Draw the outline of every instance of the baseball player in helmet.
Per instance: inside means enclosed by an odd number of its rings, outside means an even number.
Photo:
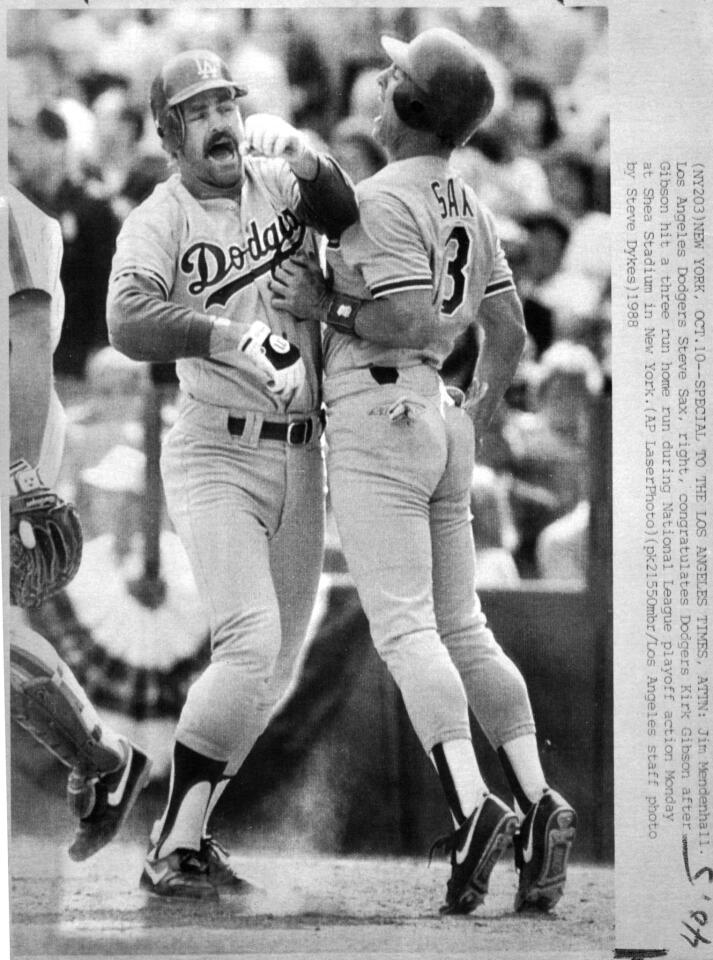
[[[222,847],[208,834],[207,823],[217,800],[266,725],[306,631],[320,575],[323,546],[323,469],[320,448],[321,350],[319,325],[298,323],[273,308],[267,284],[277,265],[309,255],[320,232],[335,240],[358,216],[352,187],[331,158],[314,152],[303,135],[279,117],[253,114],[243,123],[237,101],[244,92],[220,58],[209,50],[191,50],[168,60],[152,84],[151,103],[157,129],[177,171],[126,219],[117,242],[108,298],[108,319],[112,344],[135,359],[176,362],[182,397],[179,416],[163,445],[161,467],[169,514],[186,549],[211,625],[212,661],[189,692],[177,728],[168,802],[152,833],[140,886],[159,896],[206,898],[247,889]]]
[[[30,628],[20,610],[38,606],[72,580],[81,559],[82,533],[74,508],[53,492],[60,466],[64,443],[64,414],[52,382],[52,355],[60,336],[65,300],[59,278],[62,253],[61,231],[58,223],[43,213],[12,185],[9,189],[10,362],[9,367],[11,486],[10,513],[10,608],[8,612],[10,651],[11,717],[69,769],[67,797],[70,808],[79,819],[79,827],[68,852],[73,860],[84,860],[99,850],[117,834],[149,776],[151,763],[143,751],[103,723],[71,670],[59,657],[49,642]]]
[[[475,48],[450,30],[432,28],[406,43],[385,36],[381,42],[393,63],[379,75],[382,107],[374,132],[389,153],[389,165],[357,186],[360,220],[328,247],[328,285],[316,272],[285,265],[275,273],[274,304],[298,317],[320,318],[324,324],[329,490],[343,548],[369,622],[374,644],[400,687],[411,721],[442,782],[456,830],[438,845],[450,853],[452,870],[442,913],[467,913],[483,902],[494,863],[516,835],[516,857],[520,875],[515,909],[531,905],[548,911],[561,896],[576,820],[573,808],[547,785],[539,759],[533,717],[524,678],[493,637],[474,589],[474,548],[468,509],[476,438],[482,434],[513,375],[525,341],[522,310],[491,214],[448,164],[451,148],[466,141],[492,108],[493,90]],[[460,333],[476,322],[482,330],[482,341],[468,400],[458,391],[447,391],[437,371]],[[502,759],[522,820],[489,790],[481,776],[471,742],[469,705]]]

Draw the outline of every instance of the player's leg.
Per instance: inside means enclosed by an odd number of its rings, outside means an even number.
[[[270,700],[277,708],[292,679],[298,655],[302,648],[315,599],[322,567],[324,540],[324,468],[317,437],[311,446],[286,448],[287,468],[286,497],[278,529],[269,541],[270,567],[280,614],[282,642],[270,681],[271,691]],[[211,834],[210,819],[223,792],[244,761],[249,744],[243,743],[239,752],[230,758],[219,782],[212,791],[204,822],[203,841],[211,862],[210,876],[221,892],[234,892],[242,895],[251,889],[250,885],[236,873],[230,856]]]
[[[293,677],[296,661],[303,645],[315,602],[323,563],[325,514],[325,472],[318,441],[308,448],[294,447],[287,450],[288,473],[286,498],[278,530],[270,541],[270,564],[279,607],[282,632],[282,643],[271,680],[272,698],[276,704],[285,693]]]
[[[448,412],[451,445],[448,471],[433,501],[431,515],[434,576],[434,600],[439,631],[463,679],[470,706],[491,743],[497,749],[517,804],[524,816],[523,828],[526,833],[533,821],[538,835],[535,868],[521,870],[521,888],[538,886],[538,903],[544,909],[547,896],[552,906],[562,891],[567,860],[577,818],[570,806],[548,787],[540,760],[535,733],[535,725],[526,684],[520,671],[499,645],[487,625],[475,588],[475,557],[470,520],[469,493],[472,468],[472,430],[466,417],[455,409]],[[537,871],[538,884],[527,878]],[[542,891],[544,885],[553,888],[546,896]]]
[[[428,753],[436,743],[469,736],[462,683],[436,631],[431,588],[431,551],[427,501],[445,466],[446,450],[438,413],[426,407],[421,417],[413,423],[392,423],[386,413],[391,397],[386,390],[365,392],[333,405],[328,421],[328,469],[330,496],[343,550],[369,623],[373,642],[399,687],[414,728]]]
[[[124,822],[149,775],[150,763],[144,752],[103,723],[70,669],[59,657],[51,644],[23,623],[18,609],[11,607],[9,613],[11,700],[11,717],[70,769],[68,784],[68,799],[71,811],[80,818],[78,833],[69,851],[74,860],[84,860],[110,841]]]
[[[191,424],[176,426],[163,445],[162,468],[167,502],[172,521],[189,557],[199,593],[209,616],[212,648],[211,663],[190,689],[178,723],[167,806],[152,830],[152,845],[142,878],[142,886],[152,892],[170,896],[213,897],[217,894],[207,876],[207,865],[200,857],[205,820],[213,796],[224,789],[226,766],[234,757],[245,757],[265,726],[272,705],[269,682],[280,645],[279,609],[271,576],[268,539],[278,524],[284,471],[284,452],[264,445],[259,450],[241,446],[236,439],[211,433],[201,439]]]
[[[437,403],[427,404],[424,414],[411,424],[392,424],[385,415],[369,414],[369,408],[383,409],[389,404],[372,396],[332,413],[329,447],[330,492],[342,546],[369,622],[374,643],[400,688],[409,717],[440,778],[457,830],[441,846],[451,852],[452,875],[443,912],[469,912],[483,900],[494,861],[511,837],[516,822],[511,810],[487,792],[473,752],[464,689],[451,659],[437,634],[431,591],[431,549],[429,523],[429,500],[447,461],[443,421]]]

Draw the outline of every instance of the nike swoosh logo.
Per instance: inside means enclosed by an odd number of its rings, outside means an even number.
[[[115,806],[121,801],[128,779],[130,771],[131,761],[133,757],[133,750],[131,747],[129,755],[127,759],[121,779],[115,790],[107,794],[107,801],[110,806]]]
[[[479,816],[474,816],[472,821],[465,841],[463,845],[460,849],[455,851],[455,859],[457,864],[462,864],[466,858],[469,850],[470,845],[477,822]]]
[[[146,859],[144,867],[146,872],[154,884],[156,884],[165,877],[169,870],[167,863],[157,867],[152,866],[150,862]]]

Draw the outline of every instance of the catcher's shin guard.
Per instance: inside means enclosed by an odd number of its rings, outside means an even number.
[[[70,669],[61,660],[49,642],[25,626],[12,625],[10,631],[11,717],[64,764],[83,775],[98,775],[116,770],[125,759],[114,746],[106,743],[102,731],[101,721]]]

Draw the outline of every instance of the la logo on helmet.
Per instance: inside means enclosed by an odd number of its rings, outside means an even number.
[[[199,76],[204,80],[213,79],[219,76],[219,68],[218,64],[206,59],[196,59],[196,69]]]

